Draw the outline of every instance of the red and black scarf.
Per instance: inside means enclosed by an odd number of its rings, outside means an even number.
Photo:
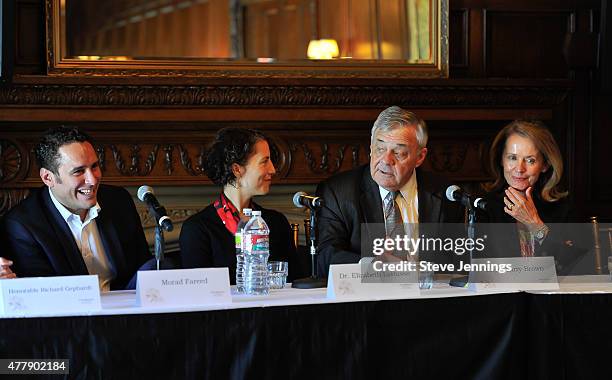
[[[237,226],[240,220],[240,212],[225,195],[224,193],[221,193],[219,199],[214,202],[214,206],[216,210],[218,215],[225,226],[230,233],[235,234],[237,229]]]

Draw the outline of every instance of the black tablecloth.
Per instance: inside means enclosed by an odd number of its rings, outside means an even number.
[[[521,293],[488,296],[310,305],[167,314],[48,318],[8,319],[0,320],[0,350],[3,358],[70,358],[70,378],[120,378],[150,376],[157,378],[239,379],[248,378],[343,378],[360,379],[399,376],[403,378],[518,378],[526,371],[521,361],[524,335],[514,333],[525,328],[525,298]]]
[[[612,295],[538,295],[516,293],[480,296],[307,305],[164,314],[48,318],[0,319],[0,355],[4,358],[70,358],[70,378],[131,378],[264,379],[273,378],[286,379],[317,378],[376,379],[385,378],[436,379],[441,378],[464,379],[548,379],[603,378],[612,353],[606,326],[612,321]]]
[[[526,295],[528,302],[528,335],[530,364],[529,365],[529,379],[612,379],[612,328],[607,327],[612,324],[612,294],[560,294],[558,295]]]

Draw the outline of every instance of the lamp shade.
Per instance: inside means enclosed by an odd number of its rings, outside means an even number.
[[[307,53],[308,58],[313,59],[331,59],[339,55],[339,49],[336,40],[332,39],[321,39],[319,40],[311,40],[309,43]]]

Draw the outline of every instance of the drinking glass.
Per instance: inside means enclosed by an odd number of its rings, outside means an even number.
[[[288,263],[283,261],[269,261],[268,264],[268,268],[270,289],[280,289],[284,288],[287,279],[288,271]]]

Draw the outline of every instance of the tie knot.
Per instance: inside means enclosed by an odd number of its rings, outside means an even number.
[[[394,201],[401,193],[398,191],[392,191],[388,193],[387,198],[388,201]]]

